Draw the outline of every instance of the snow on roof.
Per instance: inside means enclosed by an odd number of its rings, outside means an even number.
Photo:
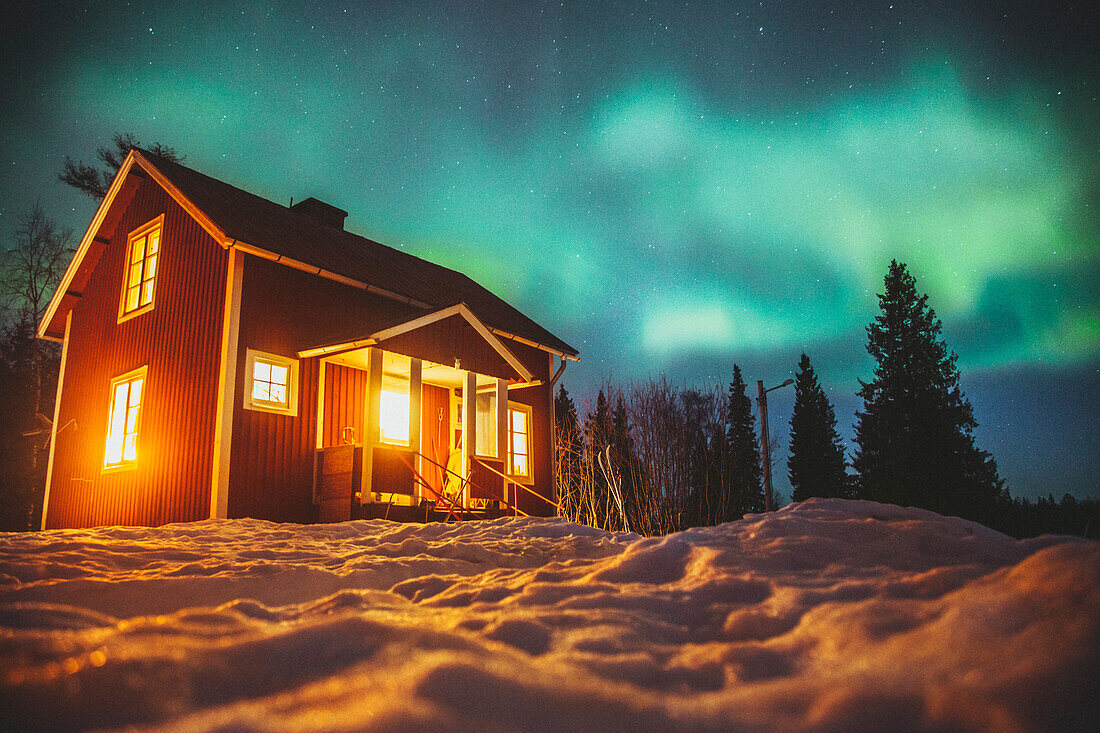
[[[1100,681],[1100,544],[1058,536],[1018,541],[963,520],[869,502],[811,500],[767,515],[652,539],[593,530],[556,519],[533,518],[419,526],[372,520],[298,527],[253,520],[214,520],[149,529],[116,527],[0,536],[0,715],[10,728],[59,730],[153,725],[166,730],[827,730],[902,729],[1091,730],[1100,715],[1095,693]]]

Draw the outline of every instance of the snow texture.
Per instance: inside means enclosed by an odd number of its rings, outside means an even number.
[[[424,526],[372,520],[300,527],[253,520],[215,520],[150,528],[113,527],[0,536],[0,730],[157,729],[173,731],[766,730],[1015,731],[1100,729],[1100,543],[1057,536],[1019,542],[970,522],[922,511],[866,502],[811,500],[766,516],[645,540],[540,517]]]

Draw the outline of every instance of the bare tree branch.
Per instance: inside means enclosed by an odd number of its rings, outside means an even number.
[[[112,180],[132,147],[140,147],[141,144],[132,133],[115,132],[111,146],[97,148],[96,158],[106,167],[102,169],[82,162],[74,162],[69,156],[65,157],[63,167],[58,177],[60,181],[81,191],[98,200],[105,196]],[[159,156],[175,162],[181,162],[185,156],[179,155],[175,148],[156,142],[150,147],[151,152]]]

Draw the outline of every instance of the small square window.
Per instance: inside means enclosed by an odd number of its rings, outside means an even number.
[[[297,415],[297,378],[298,360],[248,349],[246,359],[246,377],[245,408],[291,415]]]

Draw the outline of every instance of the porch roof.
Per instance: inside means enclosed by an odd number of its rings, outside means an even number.
[[[331,356],[362,348],[378,346],[385,348],[399,338],[433,326],[451,318],[461,318],[503,361],[501,367],[506,365],[507,369],[485,368],[485,373],[506,378],[519,377],[520,381],[529,382],[534,381],[534,376],[530,370],[482,321],[464,302],[435,309],[411,318],[406,318],[385,324],[374,324],[367,331],[361,325],[356,329],[349,329],[345,337],[327,340],[323,343],[306,346],[296,353],[301,358]],[[432,349],[404,338],[398,351],[409,355],[444,363]],[[454,353],[451,358],[460,360],[467,357],[461,353]]]

